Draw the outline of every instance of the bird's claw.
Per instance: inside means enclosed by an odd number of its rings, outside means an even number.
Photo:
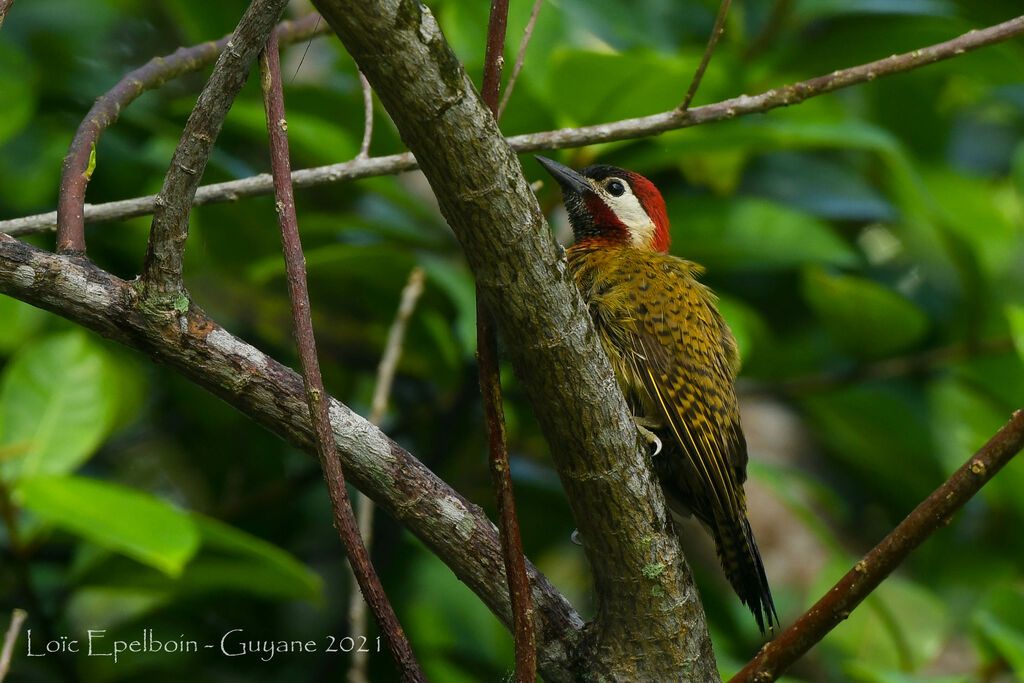
[[[663,445],[661,439],[654,433],[648,429],[648,426],[655,426],[652,424],[642,424],[641,421],[644,418],[636,418],[636,424],[638,431],[645,441],[654,446],[652,457],[656,456],[661,452]]]

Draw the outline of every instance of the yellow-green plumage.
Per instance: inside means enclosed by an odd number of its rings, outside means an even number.
[[[747,521],[743,486],[747,457],[734,388],[734,377],[740,366],[736,342],[716,307],[714,294],[696,279],[704,270],[698,265],[670,255],[597,241],[577,245],[567,250],[570,267],[619,382],[637,415],[653,428],[665,446],[653,461],[672,511],[686,517],[691,511],[714,535],[725,572],[742,600],[750,607],[763,630],[762,610],[769,626],[777,621],[760,558]]]

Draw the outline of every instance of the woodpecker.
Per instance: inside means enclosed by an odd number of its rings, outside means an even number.
[[[716,307],[716,296],[697,279],[704,271],[700,265],[669,255],[669,223],[663,198],[654,184],[639,174],[608,165],[592,165],[579,172],[539,155],[536,160],[559,182],[576,243],[567,250],[568,264],[641,432],[656,444],[652,462],[674,517],[696,516],[713,536],[724,572],[742,602],[751,609],[762,635],[779,623],[759,551],[747,517],[743,483],[746,478],[747,450],[740,424],[734,381],[740,362],[735,339]]]

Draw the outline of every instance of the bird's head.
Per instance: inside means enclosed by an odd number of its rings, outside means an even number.
[[[653,183],[639,174],[616,167],[605,165],[592,165],[578,172],[545,157],[537,156],[537,160],[560,184],[576,243],[591,241],[630,246],[640,249],[666,253],[670,243],[669,223],[663,198]]]

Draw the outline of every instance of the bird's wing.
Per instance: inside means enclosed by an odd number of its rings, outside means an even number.
[[[644,281],[638,289],[632,325],[636,352],[630,355],[634,371],[649,394],[649,399],[685,452],[705,489],[694,493],[706,498],[718,515],[724,514],[731,518],[735,512],[745,510],[742,487],[747,459],[745,440],[741,431],[733,384],[734,369],[737,365],[735,341],[714,304],[714,294],[693,278],[687,264],[672,257],[664,257],[646,267]]]

